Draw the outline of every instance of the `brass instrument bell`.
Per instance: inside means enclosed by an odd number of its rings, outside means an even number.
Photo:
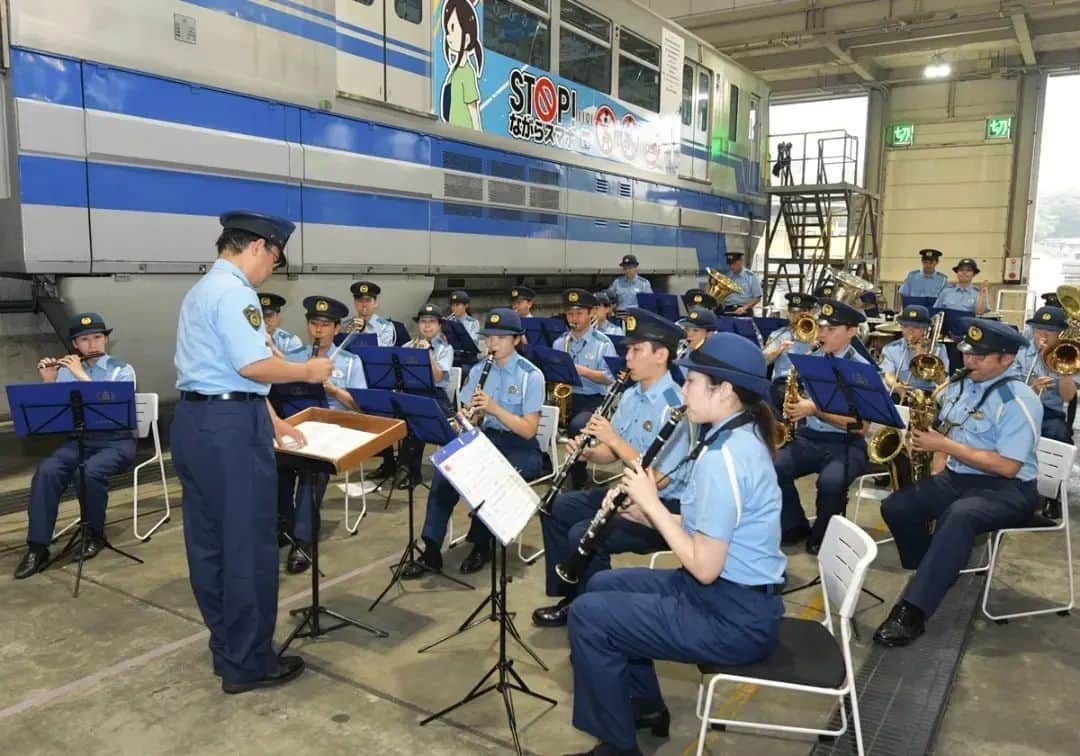
[[[722,303],[726,298],[732,294],[743,294],[742,287],[729,277],[720,273],[712,268],[706,268],[706,272],[709,280],[706,289],[706,293],[715,298],[718,303]]]

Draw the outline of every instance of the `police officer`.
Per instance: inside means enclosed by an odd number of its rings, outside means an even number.
[[[914,356],[928,353],[926,339],[931,320],[928,310],[920,305],[908,305],[896,318],[901,327],[902,338],[886,344],[882,351],[881,367],[886,385],[902,399],[912,389],[931,391],[936,387],[933,381],[918,378],[912,374],[911,365]],[[933,354],[942,362],[943,374],[948,372],[949,361],[944,344],[938,343]]]
[[[621,312],[637,306],[637,294],[642,293],[652,293],[653,289],[649,281],[638,274],[639,261],[634,254],[625,254],[620,262],[620,266],[623,270],[623,276],[615,279],[607,290],[615,305],[616,310]]]
[[[813,296],[819,301],[826,299],[832,299],[835,292],[835,286],[830,283],[819,285],[814,291]]]
[[[848,430],[855,418],[825,412],[817,408],[811,398],[803,398],[792,404],[784,404],[784,417],[799,423],[795,438],[778,452],[776,459],[776,471],[783,498],[782,523],[784,544],[794,544],[807,537],[806,548],[809,553],[817,554],[831,515],[843,512],[846,505],[847,491],[850,482],[863,473],[867,464],[867,452],[864,434],[868,423],[852,432]],[[852,346],[858,327],[865,319],[861,312],[836,300],[821,301],[818,340],[820,347],[814,356],[819,358],[834,357],[869,364]],[[816,504],[817,518],[811,530],[794,483],[797,479],[812,473],[818,473]]]
[[[471,297],[465,290],[454,290],[450,296],[450,313],[445,319],[460,322],[478,347],[480,346],[479,322],[470,312]]]
[[[948,282],[947,277],[936,269],[942,254],[940,250],[927,248],[919,251],[922,266],[920,270],[914,270],[908,273],[899,290],[901,297],[920,297],[936,299]]]
[[[691,307],[685,316],[676,322],[684,331],[687,344],[689,349],[698,349],[709,335],[717,331],[717,317],[712,310],[699,306]]]
[[[613,377],[604,357],[616,356],[613,344],[609,338],[595,329],[591,323],[591,310],[596,304],[595,295],[584,289],[568,289],[563,294],[562,299],[569,330],[555,341],[554,348],[567,353],[571,356],[582,385],[572,387],[572,400],[567,427],[568,435],[575,436],[579,434],[601,402],[609,384],[613,383]],[[586,483],[587,469],[583,462],[571,468],[571,479],[575,486],[580,487]]]
[[[535,291],[528,287],[524,286],[516,286],[511,289],[510,294],[510,307],[522,318],[529,318],[533,317],[532,310],[534,301],[536,297]]]
[[[41,571],[47,566],[49,557],[48,547],[52,539],[61,496],[78,472],[78,442],[69,439],[38,465],[32,480],[28,513],[27,550],[14,572],[15,579],[22,579]],[[136,382],[133,368],[123,361],[107,354],[110,333],[101,316],[91,311],[74,315],[69,324],[69,339],[75,352],[58,359],[46,358],[38,363],[39,375],[44,383],[107,381]],[[108,478],[130,467],[135,455],[135,441],[131,430],[89,432],[85,438],[85,510],[82,514],[90,524],[90,539],[83,545],[84,559],[96,556],[104,546],[103,538],[108,494]]]
[[[944,287],[935,301],[932,307],[966,311],[976,315],[981,315],[989,310],[989,282],[984,280],[977,290],[971,280],[981,271],[973,258],[961,258],[952,269],[957,276],[957,282]]]
[[[524,330],[518,315],[508,308],[495,308],[487,314],[482,332],[486,348],[494,361],[483,387],[477,385],[485,363],[474,365],[460,393],[463,405],[472,408],[472,420],[526,480],[536,479],[541,468],[541,454],[536,438],[544,395],[544,381],[540,370],[516,351]],[[436,470],[431,486],[422,533],[425,548],[420,560],[409,565],[401,572],[404,579],[414,579],[429,571],[442,571],[441,547],[453,509],[459,497],[452,485]],[[473,548],[460,566],[461,573],[480,571],[490,558],[490,532],[478,517],[474,517],[467,538]]]
[[[330,476],[324,473],[314,475],[314,491],[311,490],[295,469],[282,465],[278,470],[278,503],[279,529],[290,536],[291,546],[286,562],[286,570],[291,574],[300,574],[310,567],[311,546],[314,536],[312,529],[312,504],[321,505]],[[348,315],[348,307],[343,303],[324,295],[308,296],[303,301],[307,321],[308,335],[316,351],[304,349],[289,356],[293,361],[302,362],[314,353],[319,357],[327,357],[333,346],[333,337],[340,323]],[[333,358],[333,372],[324,385],[328,409],[358,411],[358,406],[347,389],[363,389],[367,386],[360,357],[339,349]]]
[[[787,376],[792,368],[789,354],[805,355],[811,352],[815,345],[813,341],[802,341],[795,338],[794,326],[804,314],[813,313],[818,301],[815,296],[796,292],[790,292],[785,295],[787,300],[789,325],[772,332],[767,339],[764,346],[764,356],[767,364],[773,365],[771,400],[778,411],[782,409],[783,400]]]
[[[267,344],[256,287],[268,279],[274,268],[286,265],[284,248],[295,225],[285,219],[240,210],[221,215],[223,230],[217,241],[218,258],[210,270],[185,296],[180,310],[175,361],[180,398],[171,428],[173,461],[183,489],[184,534],[192,587],[210,637],[214,668],[222,677],[222,690],[231,694],[288,682],[302,672],[303,660],[296,656],[276,657],[272,644],[277,608],[278,574],[274,501],[276,485],[274,443],[303,443],[303,436],[273,414],[266,399],[270,383],[302,381],[321,383],[329,378],[334,365],[323,357],[297,364],[274,356]]]
[[[1065,311],[1056,307],[1041,307],[1026,323],[1031,327],[1032,339],[1018,354],[1015,365],[1017,371],[1041,400],[1043,412],[1041,435],[1054,440],[1070,444],[1074,444],[1072,430],[1067,421],[1067,408],[1077,395],[1077,373],[1067,375],[1050,370],[1046,362],[1046,355],[1061,343],[1061,334],[1069,325]]]
[[[615,323],[610,320],[613,308],[611,297],[605,292],[597,292],[594,296],[597,304],[593,308],[591,313],[595,329],[604,335],[621,337],[625,335],[623,327]]]
[[[1043,307],[1054,307],[1061,308],[1062,306],[1056,291],[1052,291],[1041,294],[1040,297],[1044,302]]]
[[[381,293],[381,287],[371,281],[361,280],[353,283],[350,288],[354,301],[357,317],[363,319],[365,326],[364,333],[377,335],[378,347],[395,346],[397,338],[396,330],[393,322],[377,313],[378,297]]]
[[[700,288],[687,289],[682,298],[683,303],[687,313],[693,307],[704,307],[711,310],[716,310],[718,305],[716,299]]]
[[[751,271],[745,267],[744,253],[740,252],[728,252],[725,256],[729,269],[728,276],[741,287],[741,293],[732,293],[725,298],[721,304],[724,312],[734,315],[752,315],[753,309],[760,301],[762,297],[762,289],[758,277]]]
[[[278,351],[279,356],[287,356],[295,352],[303,352],[303,345],[299,337],[279,327],[281,320],[281,310],[287,303],[285,298],[275,293],[261,292],[259,298],[262,309],[263,319],[271,346]]]
[[[443,316],[441,308],[434,304],[428,303],[421,307],[414,318],[419,331],[418,337],[410,341],[406,347],[427,350],[436,390],[432,395],[446,416],[453,416],[453,410],[446,392],[449,386],[454,354],[451,346],[442,334],[441,325]],[[421,469],[424,444],[412,436],[408,436],[402,443],[402,457],[408,461],[409,475],[400,482],[399,488],[404,490],[421,484]]]
[[[596,574],[570,610],[569,635],[574,676],[574,726],[601,740],[592,754],[638,754],[635,730],[648,727],[657,736],[667,736],[670,720],[653,665],[653,659],[741,666],[763,660],[776,648],[783,608],[780,590],[787,562],[779,543],[780,494],[772,464],[775,422],[767,400],[769,385],[762,353],[751,342],[735,334],[718,333],[678,361],[689,376],[682,390],[690,421],[711,426],[692,472],[693,483],[682,498],[681,521],[664,506],[652,477],[635,465],[624,477],[622,487],[633,501],[624,516],[650,522],[682,565],[678,570],[618,569]]]
[[[624,391],[611,421],[593,415],[584,431],[596,439],[594,446],[583,453],[584,462],[607,464],[619,461],[629,466],[648,448],[674,408],[682,404],[681,394],[669,371],[682,333],[678,327],[659,316],[634,307],[627,314],[627,368],[634,383]],[[620,518],[615,520],[582,579],[575,585],[566,583],[557,577],[554,567],[571,555],[606,495],[605,489],[562,493],[553,503],[550,516],[540,518],[545,551],[547,596],[560,597],[558,604],[539,608],[533,612],[533,624],[544,627],[565,626],[569,604],[592,575],[610,567],[611,555],[617,553],[649,553],[665,548],[663,537],[648,524]],[[689,450],[689,425],[683,421],[653,466],[662,474],[674,474],[661,491],[667,504],[676,513],[687,482],[686,470],[674,471]],[[568,453],[572,453],[582,441],[576,437],[567,444]]]
[[[882,514],[895,540],[903,567],[915,571],[900,600],[873,636],[876,643],[888,646],[905,646],[923,633],[926,624],[961,569],[967,564],[976,535],[1026,523],[1037,506],[1037,449],[1043,408],[1031,389],[1010,369],[1017,353],[1027,341],[1008,325],[975,317],[958,347],[970,374],[962,380],[951,383],[944,393],[939,414],[942,430],[912,431],[913,450],[946,455],[945,469],[926,480],[893,493],[882,502]]]

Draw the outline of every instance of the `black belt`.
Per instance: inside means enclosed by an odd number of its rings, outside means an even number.
[[[180,396],[183,401],[207,402],[216,401],[255,401],[267,399],[264,395],[248,392],[230,392],[214,395],[210,395],[187,391],[181,391]]]
[[[768,595],[777,595],[781,593],[783,588],[783,584],[771,584],[749,585],[739,583],[725,579],[721,577],[720,580],[735,586],[751,590]]]

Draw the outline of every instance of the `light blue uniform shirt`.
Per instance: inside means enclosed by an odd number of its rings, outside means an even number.
[[[637,294],[642,293],[653,293],[651,283],[644,277],[637,275],[632,279],[628,279],[623,275],[613,280],[606,292],[614,299],[615,308],[621,311],[637,306]]]
[[[936,270],[929,276],[925,275],[922,270],[918,269],[910,272],[906,277],[899,290],[900,296],[925,297],[938,297],[948,282],[947,275]]]
[[[93,365],[82,364],[84,369],[92,382],[109,381],[126,381],[135,382],[135,374],[133,368],[125,362],[106,354],[96,360]],[[67,367],[60,367],[57,372],[56,382],[61,383],[79,381]]]
[[[959,427],[951,427],[947,435],[954,441],[976,449],[990,450],[1023,464],[1016,478],[1023,481],[1035,480],[1038,467],[1036,451],[1041,432],[1043,411],[1041,402],[1031,389],[1020,380],[1009,381],[996,389],[982,405],[977,414],[971,414],[984,392],[1004,376],[998,376],[978,384],[969,379],[949,386],[945,391],[940,418],[950,426],[957,422]],[[955,473],[985,475],[989,474],[949,457],[947,468]]]
[[[1028,346],[1020,350],[1013,364],[1013,373],[1028,383],[1032,382],[1037,378],[1050,376],[1054,379],[1054,383],[1041,394],[1041,403],[1045,408],[1061,414],[1066,414],[1067,405],[1062,398],[1058,386],[1058,381],[1063,377],[1061,373],[1050,371],[1042,357],[1041,351],[1032,341]],[[1071,376],[1072,380],[1080,387],[1080,373]],[[1028,376],[1034,363],[1034,371]]]
[[[247,379],[238,372],[242,368],[272,356],[266,337],[258,295],[237,266],[227,260],[219,258],[205,275],[186,294],[181,305],[174,362],[177,373],[177,389],[212,395],[230,392],[249,392],[265,395],[269,393],[269,385]]]
[[[803,342],[796,340],[790,326],[781,329],[778,329],[770,334],[764,345],[764,350],[770,350],[776,347],[784,340],[789,340],[793,342],[792,346],[776,358],[773,363],[773,373],[772,378],[774,382],[781,379],[786,379],[787,374],[791,371],[792,365],[789,354],[803,355],[808,354],[812,351],[814,345],[809,342]]]
[[[304,351],[303,343],[299,337],[278,327],[271,335],[271,340],[274,346],[284,355],[288,356],[295,352],[300,352]]]
[[[720,303],[724,306],[740,306],[754,299],[760,299],[762,295],[762,289],[758,277],[746,267],[738,274],[728,273],[728,277],[741,286],[743,293],[732,293]]]
[[[900,338],[889,343],[882,349],[882,356],[881,369],[883,373],[893,373],[898,380],[918,389],[933,390],[936,386],[930,381],[921,380],[913,377],[910,369],[913,352],[904,339]],[[943,363],[947,375],[949,369],[949,361],[944,344],[938,344],[934,353]]]
[[[939,294],[933,306],[935,308],[943,308],[966,311],[975,314],[979,291],[978,287],[972,284],[965,288],[960,287],[956,284],[948,284]]]
[[[757,435],[753,423],[720,434],[706,449],[693,465],[692,480],[682,501],[682,525],[688,533],[700,532],[709,537],[728,544],[727,556],[721,575],[724,579],[745,585],[775,584],[783,582],[787,559],[780,548],[781,532],[780,522],[781,494],[772,459],[765,444]]]
[[[381,347],[393,347],[396,343],[396,329],[392,321],[377,314],[373,313],[371,317],[367,322],[365,328],[364,333],[377,335],[377,344]]]
[[[440,388],[445,390],[449,385],[450,381],[450,372],[453,365],[453,359],[454,355],[452,346],[446,341],[445,337],[440,334],[430,341],[431,347],[434,354],[435,362],[443,372],[443,378],[435,383],[436,387]]]
[[[625,334],[623,327],[606,320],[601,324],[595,326],[596,330],[605,335],[609,335],[624,336]]]
[[[479,321],[473,316],[466,314],[459,319],[455,316],[451,315],[445,319],[456,321],[461,323],[475,343],[480,346],[480,338],[479,334],[480,326]]]
[[[680,390],[668,371],[647,390],[643,389],[639,383],[632,384],[623,392],[617,409],[611,420],[613,428],[618,435],[642,455],[651,444],[662,426],[667,420],[672,409],[682,405]],[[675,470],[690,452],[690,423],[685,420],[679,424],[663,449],[651,465],[662,474],[671,475],[666,486],[660,489],[660,497],[667,499],[682,499],[689,479],[691,465],[684,465]]]
[[[556,341],[554,349],[569,353],[575,365],[601,371],[610,379],[612,375],[603,357],[615,356],[616,352],[613,344],[609,338],[591,326],[581,338],[576,337],[573,331],[568,331]],[[593,395],[606,393],[608,386],[579,376],[582,385],[572,387],[572,393],[580,395]]]
[[[357,356],[345,350],[339,350],[332,360],[333,368],[329,381],[334,386],[347,389],[367,389],[362,360]],[[300,351],[295,351],[287,355],[290,362],[305,362],[310,358],[311,352],[310,347],[305,347]],[[349,409],[332,396],[327,394],[328,409],[341,410]]]
[[[843,434],[847,433],[847,429],[836,427],[815,416],[806,417],[805,426],[807,430],[824,433],[828,433]],[[853,347],[849,346],[845,351],[836,356],[840,358],[849,360],[863,364],[872,364],[856,351]],[[826,354],[819,352],[813,357],[824,358]]]
[[[539,369],[529,361],[514,352],[503,367],[493,364],[485,384],[484,391],[499,405],[514,414],[522,417],[539,412],[544,400],[544,379]],[[462,406],[466,406],[473,394],[483,368],[484,361],[479,361],[471,368],[468,378],[459,393]],[[503,431],[510,431],[501,421],[489,414],[485,414],[482,427]]]

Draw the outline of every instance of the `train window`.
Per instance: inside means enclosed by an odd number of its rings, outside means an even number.
[[[546,70],[550,70],[550,30],[547,0],[487,0],[484,15],[484,47],[522,62]]]
[[[570,1],[563,2],[561,13],[559,55],[560,73],[563,77],[605,93],[611,93],[611,22]]]
[[[729,112],[729,132],[728,137],[731,142],[736,142],[738,138],[738,129],[739,97],[739,88],[733,84],[730,87]]]
[[[705,70],[698,73],[698,84],[696,108],[697,122],[697,130],[703,134],[708,133],[709,119],[709,101],[711,89],[711,74]]]
[[[693,99],[694,77],[694,71],[692,67],[688,65],[684,65],[683,72],[681,112],[681,119],[684,126],[692,126],[694,112]]]
[[[659,111],[660,84],[659,65],[660,47],[623,29],[620,38],[619,69],[619,97],[626,101],[655,112]]]
[[[394,4],[396,13],[399,18],[414,24],[420,24],[423,18],[422,0],[395,0]]]
[[[369,6],[373,5],[374,1],[375,0],[352,0],[355,2],[362,5]]]

